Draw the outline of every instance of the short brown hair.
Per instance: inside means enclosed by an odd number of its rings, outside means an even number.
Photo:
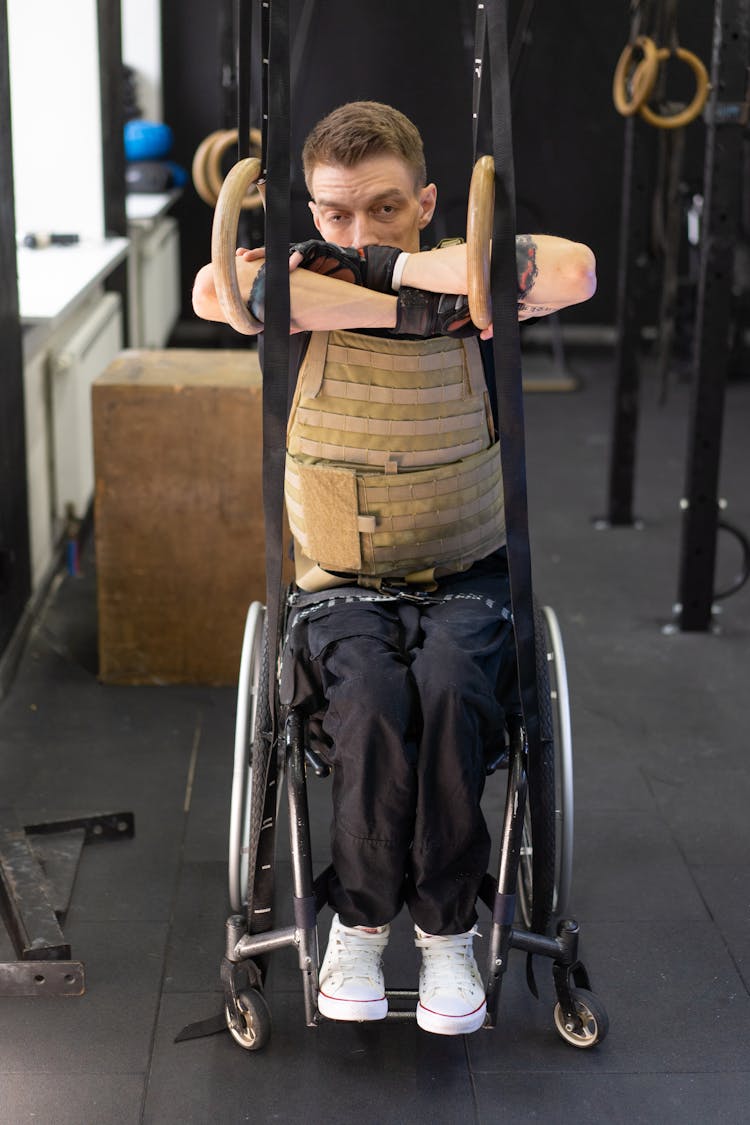
[[[426,185],[426,169],[422,139],[415,125],[402,113],[388,105],[370,101],[358,101],[340,106],[324,118],[312,129],[304,144],[302,158],[306,184],[312,196],[311,179],[314,168],[321,163],[351,167],[369,157],[387,153],[400,158],[413,170],[416,190]]]

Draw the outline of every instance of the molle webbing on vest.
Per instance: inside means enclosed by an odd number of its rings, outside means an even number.
[[[492,443],[492,425],[477,342],[443,338],[421,341],[383,339],[348,333],[314,334],[300,376],[290,419],[286,477],[286,501],[290,527],[304,555],[325,569],[369,576],[402,576],[428,568],[463,569],[505,543],[499,446]]]

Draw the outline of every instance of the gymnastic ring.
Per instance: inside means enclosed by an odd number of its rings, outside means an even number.
[[[238,131],[221,129],[210,133],[197,148],[192,163],[192,175],[195,188],[200,198],[210,206],[215,207],[223,180],[221,169],[221,161],[227,150],[237,142]],[[261,133],[253,127],[250,131],[250,143],[254,150],[253,155],[259,155],[261,146]],[[261,205],[262,200],[257,193],[252,193],[243,203],[243,209],[254,209]]]
[[[696,91],[693,100],[684,110],[672,115],[660,115],[645,104],[641,105],[638,113],[650,124],[661,129],[676,129],[687,125],[697,118],[703,110],[709,94],[710,88],[708,73],[703,63],[695,54],[679,46],[673,50],[665,47],[658,50],[657,56],[660,63],[674,55],[689,65],[693,72],[696,80]]]
[[[208,182],[206,171],[206,161],[207,153],[218,138],[224,136],[226,130],[217,130],[207,135],[197,148],[192,161],[192,178],[197,193],[201,199],[211,207],[215,207],[218,193],[213,191]]]
[[[246,300],[239,288],[236,253],[239,216],[250,186],[256,183],[261,173],[261,160],[254,157],[248,157],[234,165],[225,178],[218,197],[213,221],[211,245],[214,280],[218,300],[227,321],[235,330],[243,334],[257,334],[258,324],[247,309]]]
[[[223,156],[231,147],[237,143],[238,135],[238,129],[225,130],[222,135],[216,137],[207,150],[205,158],[205,164],[206,178],[210,189],[218,198],[224,178],[221,165]],[[261,156],[261,134],[259,130],[251,128],[250,133],[251,157]],[[242,210],[255,209],[262,205],[262,200],[258,192],[254,191],[242,201]]]
[[[659,65],[657,47],[653,40],[646,36],[640,36],[624,48],[617,63],[613,80],[613,101],[618,112],[625,117],[635,114],[648,100],[653,90],[658,73]],[[636,49],[640,49],[643,57],[638,60],[631,74],[630,69]],[[628,95],[628,77],[630,77],[631,91]]]
[[[469,310],[473,324],[483,330],[492,323],[492,314],[490,278],[491,244],[494,217],[495,167],[493,157],[486,154],[476,162],[472,175],[469,193],[467,220],[467,282]]]

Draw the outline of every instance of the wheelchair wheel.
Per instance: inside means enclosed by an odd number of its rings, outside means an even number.
[[[535,607],[535,635],[537,655],[537,681],[540,717],[540,759],[530,764],[530,784],[524,819],[518,883],[520,913],[525,927],[538,933],[548,933],[553,916],[565,913],[569,896],[572,866],[572,748],[567,681],[561,635],[555,614],[549,607]]]
[[[565,916],[569,906],[573,864],[574,827],[573,747],[567,672],[562,637],[557,617],[551,607],[546,606],[542,609],[548,642],[547,655],[555,753],[555,775],[556,867],[554,912],[558,917]]]
[[[258,728],[259,700],[266,691],[266,679],[263,673],[263,664],[265,621],[265,607],[259,602],[253,602],[249,608],[245,624],[239,674],[234,749],[234,764],[230,815],[228,875],[230,904],[234,913],[242,912],[247,900],[250,825],[253,791],[253,750]]]
[[[555,1026],[563,1039],[571,1045],[580,1048],[590,1048],[603,1040],[608,1032],[609,1024],[608,1015],[602,1004],[594,994],[584,989],[573,989],[571,993],[577,1014],[583,1026],[577,1030],[572,1025],[566,1023],[560,1004],[556,1004],[554,1011]]]
[[[228,1029],[236,1043],[244,1049],[250,1051],[260,1050],[268,1043],[271,1033],[271,1016],[266,1000],[262,993],[255,989],[246,989],[239,993],[239,1014],[241,1025],[240,1029],[233,1027],[229,1017],[229,1010],[225,1007],[225,1015]]]

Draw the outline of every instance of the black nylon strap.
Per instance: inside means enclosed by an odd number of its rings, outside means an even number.
[[[473,68],[474,72],[472,106],[473,138],[473,155],[476,162],[480,132],[484,140],[486,130],[486,122],[480,120],[480,112],[487,83],[485,78],[484,69],[487,32],[487,19],[485,0],[480,0],[476,9]],[[536,0],[523,0],[523,5],[518,15],[509,52],[510,86],[512,87],[517,77],[522,54],[527,41],[527,36]]]
[[[265,524],[266,571],[266,625],[270,653],[276,653],[280,610],[283,543],[283,489],[290,348],[289,343],[290,307],[289,283],[290,203],[289,10],[289,0],[262,0],[267,12],[268,44],[263,56],[269,61],[266,69],[268,117],[264,122],[264,149],[267,153],[266,220],[266,313],[264,338],[263,387],[263,497]],[[271,714],[275,716],[275,663],[273,661],[268,685]]]
[[[252,39],[251,34],[251,0],[235,0],[236,54],[236,99],[238,136],[237,159],[239,161],[249,156],[251,60]]]
[[[269,94],[270,79],[269,74],[270,59],[269,54],[270,30],[270,0],[260,0],[261,71],[261,132],[262,136],[261,153],[262,172],[263,176],[267,175],[268,144]]]
[[[493,317],[493,344],[507,537],[507,550],[512,602],[520,696],[529,749],[530,772],[538,759],[540,738],[530,549],[528,526],[524,420],[520,340],[517,316],[517,275],[515,241],[515,190],[511,124],[507,24],[507,0],[485,0],[491,76],[493,145],[496,171],[495,209],[491,277]]]
[[[480,1],[477,5],[475,28],[475,45],[473,65],[474,69],[472,108],[473,144],[473,157],[476,162],[477,156],[479,129],[479,116],[482,99],[482,83],[487,32],[487,24],[485,3]]]

